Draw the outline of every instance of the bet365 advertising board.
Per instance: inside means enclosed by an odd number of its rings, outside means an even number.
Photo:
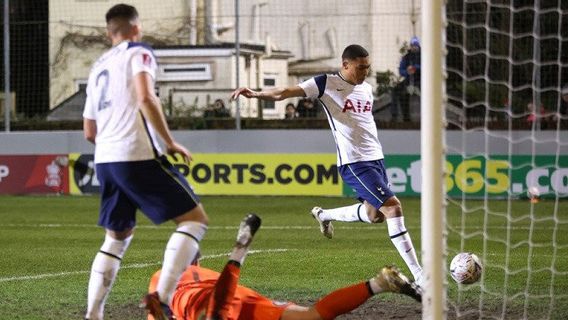
[[[188,180],[198,195],[299,195],[354,196],[350,186],[344,185],[337,171],[335,154],[194,154],[194,160],[189,167],[182,162],[171,159],[175,165]],[[500,198],[504,197],[510,192],[515,195],[524,196],[528,187],[537,187],[543,197],[551,197],[557,194],[562,197],[568,197],[568,156],[493,156],[489,159],[482,157],[465,158],[455,155],[448,155],[445,163],[446,187],[449,196],[462,196]],[[421,163],[419,155],[392,155],[386,157],[385,164],[392,189],[398,196],[418,196],[421,191]],[[69,154],[69,189],[71,194],[97,193],[99,187],[92,155],[78,154]]]
[[[489,159],[481,156],[466,158],[456,155],[447,155],[445,163],[445,182],[446,190],[449,196],[462,196],[500,198],[506,197],[509,191],[514,195],[525,196],[528,187],[537,187],[543,197],[551,197],[557,194],[561,197],[568,197],[568,157],[518,155],[512,156],[493,156]],[[421,165],[420,155],[393,155],[385,157],[385,164],[392,190],[398,195],[416,196],[420,194],[422,186]],[[353,194],[349,186],[344,186],[344,196]]]

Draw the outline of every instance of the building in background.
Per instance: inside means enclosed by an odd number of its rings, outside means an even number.
[[[49,2],[49,51],[50,73],[50,108],[53,108],[78,91],[81,84],[86,84],[91,65],[102,53],[110,47],[110,42],[106,39],[105,14],[112,5],[123,2],[124,1],[94,1],[58,0]],[[189,31],[188,16],[190,1],[170,0],[163,0],[158,2],[150,0],[138,0],[135,4],[142,18],[144,40],[156,45],[173,45],[188,44]]]
[[[240,86],[263,88],[290,85],[317,74],[337,70],[342,49],[349,44],[358,43],[369,49],[373,66],[370,81],[374,81],[374,71],[396,70],[400,57],[399,48],[417,31],[419,11],[416,0],[393,1],[355,0],[351,1],[331,0],[306,1],[300,0],[240,0],[240,39],[243,49],[240,60],[240,84],[236,83],[234,52],[235,30],[235,2],[226,0],[163,0],[158,2],[151,0],[138,0],[135,4],[141,15],[145,41],[160,49],[157,54],[159,63],[180,66],[212,61],[211,79],[203,80],[180,79],[172,81],[164,71],[158,74],[158,91],[163,102],[173,108],[195,106],[195,98],[190,99],[191,91],[211,89],[210,93],[203,91],[196,96],[199,101],[206,101],[208,95],[212,102],[223,90]],[[110,46],[105,36],[104,15],[109,7],[122,1],[95,1],[59,0],[49,2],[49,68],[50,74],[49,107],[54,108],[79,91],[80,85],[86,83],[91,63]],[[262,114],[268,118],[283,118],[284,106],[265,104]],[[244,117],[258,116],[256,102],[246,102],[242,107]],[[182,56],[168,56],[176,50],[185,50]],[[198,56],[194,55],[204,50],[212,55]]]
[[[321,0],[317,1],[293,0],[240,0],[240,37],[244,42],[269,44],[274,47],[291,51],[294,56],[291,60],[295,67],[290,70],[297,74],[316,74],[337,68],[343,48],[351,44],[359,44],[368,49],[371,55],[372,72],[389,70],[397,72],[401,56],[400,49],[414,35],[419,34],[420,1],[414,0],[355,0],[351,1],[339,0]],[[226,25],[234,20],[234,1],[211,0],[218,6],[217,24]],[[235,31],[232,29],[218,37],[223,41],[232,41]],[[372,76],[368,79],[373,82]]]
[[[176,46],[158,47],[155,51],[159,64],[157,75],[158,94],[163,103],[168,115],[187,116],[201,115],[206,106],[211,106],[215,100],[219,99],[223,101],[226,106],[231,108],[231,115],[235,115],[236,108],[234,103],[229,102],[230,95],[236,86],[236,67],[233,43],[222,44],[187,46]],[[267,88],[288,85],[288,59],[292,55],[287,51],[273,51],[267,54],[265,46],[242,44],[240,52],[240,85],[255,88]],[[245,117],[257,117],[262,113],[263,118],[281,118],[286,104],[282,101],[259,105],[260,101],[256,100],[241,101],[241,115]]]

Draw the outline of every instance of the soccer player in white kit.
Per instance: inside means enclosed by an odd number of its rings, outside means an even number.
[[[184,177],[172,165],[163,154],[155,136],[161,137],[168,154],[182,156],[187,163],[191,160],[191,155],[187,149],[175,141],[169,130],[159,101],[154,92],[154,83],[157,66],[155,58],[150,47],[137,41],[141,40],[141,27],[136,9],[131,5],[117,4],[106,13],[107,33],[112,42],[112,48],[102,55],[93,66],[88,79],[87,98],[83,115],[85,138],[95,144],[95,158],[96,172],[101,188],[101,204],[98,224],[106,229],[105,240],[93,261],[88,289],[87,319],[103,319],[104,305],[120,266],[121,260],[132,239],[136,220],[135,212],[138,208],[156,225],[172,219],[178,225],[169,240],[164,255],[162,271],[155,291],[144,297],[143,305],[155,319],[172,319],[172,314],[168,306],[181,274],[196,256],[199,250],[199,243],[207,230],[208,218],[201,204]]]
[[[376,223],[386,221],[390,238],[412,273],[418,285],[422,283],[422,270],[410,237],[405,226],[401,203],[390,189],[383,161],[383,154],[372,112],[373,95],[371,85],[365,82],[370,67],[368,53],[364,48],[358,45],[351,45],[346,47],[342,55],[342,63],[340,71],[336,74],[326,74],[317,76],[295,86],[264,91],[254,91],[248,88],[239,88],[232,93],[232,98],[236,99],[240,96],[265,100],[277,101],[293,97],[317,98],[321,101],[336,143],[338,169],[344,181],[356,190],[358,197],[361,202],[350,206],[332,209],[313,208],[311,213],[320,225],[321,232],[328,238],[333,238],[333,221]]]

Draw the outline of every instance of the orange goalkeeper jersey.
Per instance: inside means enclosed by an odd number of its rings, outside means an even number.
[[[178,319],[191,320],[197,320],[201,314],[205,314],[209,299],[214,290],[214,287],[220,274],[210,269],[192,265],[187,268],[182,275],[174,294],[171,306],[173,312]],[[274,301],[249,288],[239,285],[236,291],[230,307],[230,314],[227,320],[278,320],[284,311],[292,303]],[[149,288],[149,292],[155,292],[160,272],[158,270],[152,277]]]

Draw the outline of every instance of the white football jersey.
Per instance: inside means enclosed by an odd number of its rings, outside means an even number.
[[[371,85],[365,82],[359,85],[353,85],[344,80],[340,74],[326,74],[309,79],[299,84],[308,98],[318,98],[322,103],[330,125],[337,147],[337,162],[338,166],[356,162],[378,160],[384,158],[372,112],[373,98]]]
[[[133,79],[135,75],[141,72],[147,72],[155,79],[157,63],[150,47],[142,43],[132,42],[122,42],[109,50],[100,57],[93,66],[88,79],[87,94],[83,117],[87,119],[95,120],[97,128],[95,152],[95,163],[149,160],[162,154],[153,128],[144,118],[138,104]]]

